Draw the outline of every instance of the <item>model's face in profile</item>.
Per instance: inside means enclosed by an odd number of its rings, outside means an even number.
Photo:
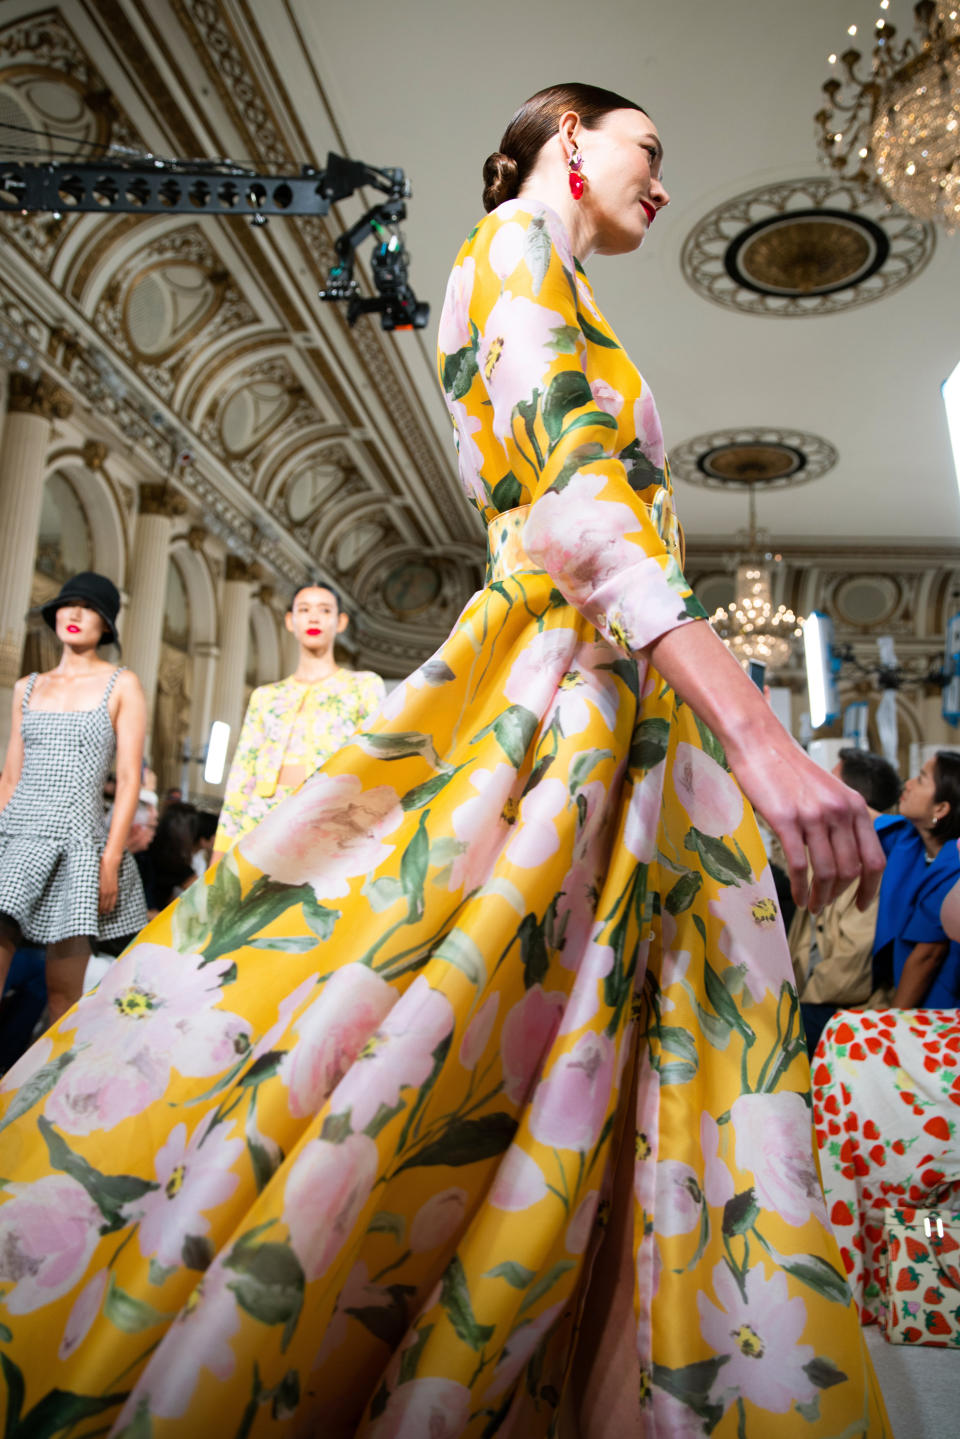
[[[303,588],[295,596],[292,607],[285,618],[287,627],[301,645],[309,649],[323,648],[332,644],[334,637],[345,629],[348,621],[347,615],[339,610],[336,598],[326,587],[317,586]]]
[[[73,602],[59,607],[56,612],[56,634],[62,643],[74,646],[97,646],[105,631],[104,621],[98,612],[82,604]]]
[[[663,150],[656,127],[651,119],[640,111],[622,109],[608,113],[596,129],[580,129],[578,139],[584,158],[585,200],[589,202],[589,215],[595,226],[597,252],[604,254],[629,253],[641,244],[657,214],[670,200],[662,181]]]
[[[935,761],[932,757],[924,765],[920,772],[904,784],[899,803],[899,813],[919,826],[928,826],[935,818],[940,808],[935,799],[936,780],[934,770]]]

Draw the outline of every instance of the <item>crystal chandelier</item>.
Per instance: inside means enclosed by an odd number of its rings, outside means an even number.
[[[939,220],[951,234],[960,226],[960,0],[922,0],[913,7],[917,36],[896,44],[896,28],[882,15],[875,23],[868,72],[858,72],[864,57],[855,47],[828,57],[829,64],[842,69],[842,78],[832,77],[823,86],[828,104],[814,116],[820,131],[816,141],[832,167],[863,185],[880,185],[885,196],[908,213],[925,220]],[[889,10],[889,0],[878,0],[881,12]],[[850,24],[847,33],[856,37],[858,27]]]
[[[754,660],[763,662],[770,671],[780,668],[791,658],[794,640],[801,636],[800,621],[793,611],[783,605],[774,608],[771,596],[771,562],[779,562],[780,556],[761,552],[759,543],[764,534],[757,531],[754,494],[752,486],[749,492],[749,524],[746,553],[736,557],[736,578],[735,599],[725,608],[720,608],[711,616],[710,623],[736,658],[742,663]]]

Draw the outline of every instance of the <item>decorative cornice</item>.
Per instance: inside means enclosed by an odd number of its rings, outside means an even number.
[[[105,442],[89,439],[84,444],[82,450],[82,459],[87,468],[94,472],[102,471],[109,454],[109,448]]]
[[[23,413],[35,415],[49,420],[70,418],[73,408],[73,401],[67,391],[42,372],[37,378],[15,372],[10,378],[8,404],[8,410],[12,413]]]
[[[226,558],[225,573],[226,582],[234,582],[253,583],[258,581],[262,578],[263,570],[261,566],[254,562],[249,562],[234,554],[228,554]]]

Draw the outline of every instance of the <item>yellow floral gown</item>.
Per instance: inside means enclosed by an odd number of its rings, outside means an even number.
[[[714,738],[639,654],[658,635],[703,613],[683,579],[658,417],[649,391],[600,314],[556,215],[509,202],[470,235],[451,278],[440,326],[440,369],[466,489],[490,525],[490,574],[441,649],[389,697],[376,719],[143,933],[105,979],[6,1076],[0,1141],[0,1361],[6,1392],[5,1439],[284,1435],[407,1439],[553,1435],[619,1146],[635,1147],[636,1342],[641,1374],[636,1433],[653,1436],[880,1436],[889,1433],[825,1211],[812,1150],[807,1065],[785,939],[755,822]]]

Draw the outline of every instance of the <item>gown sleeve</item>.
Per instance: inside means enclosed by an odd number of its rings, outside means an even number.
[[[523,540],[526,551],[550,575],[560,592],[609,642],[626,654],[636,654],[672,628],[706,616],[654,522],[653,513],[665,495],[662,486],[647,493],[647,503],[631,485],[617,450],[617,422],[596,400],[587,374],[603,375],[603,357],[620,348],[613,336],[585,320],[578,310],[576,277],[565,233],[554,218],[506,205],[480,226],[458,286],[468,303],[469,337],[476,368],[465,403],[484,433],[476,435],[494,468],[505,453],[514,486],[498,482],[491,495],[496,510],[501,496],[529,495],[530,509]],[[638,398],[644,381],[632,370]],[[441,366],[446,391],[450,360]],[[464,365],[453,380],[463,386]]]

